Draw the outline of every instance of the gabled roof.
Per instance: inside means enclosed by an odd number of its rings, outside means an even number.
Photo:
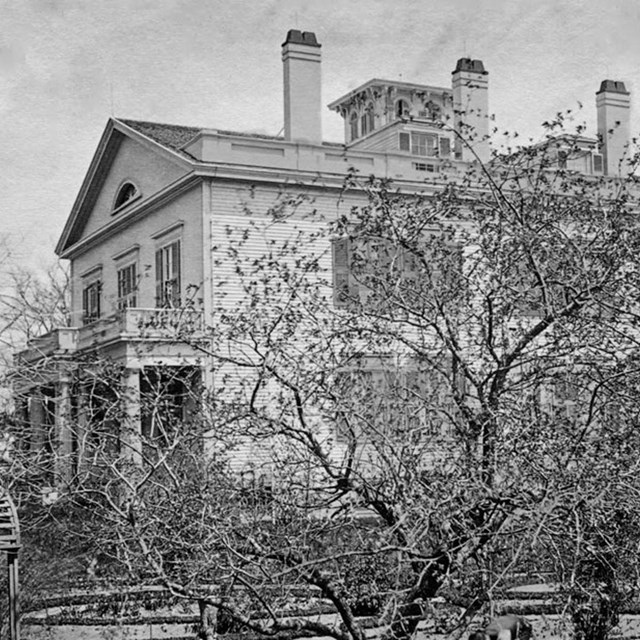
[[[138,132],[170,150],[189,156],[182,151],[182,147],[195,137],[202,129],[202,128],[134,120],[124,119],[119,119],[119,121]]]
[[[56,253],[62,256],[80,240],[89,213],[96,200],[114,158],[123,139],[130,138],[145,146],[151,151],[180,166],[189,174],[199,165],[212,163],[195,157],[184,149],[191,141],[201,135],[211,134],[265,140],[284,141],[283,137],[256,133],[231,131],[117,118],[112,118],[108,122],[56,247]],[[339,143],[330,143],[322,142],[323,146],[344,147]]]
[[[90,211],[104,182],[107,173],[124,137],[132,138],[173,162],[180,165],[189,172],[195,159],[180,148],[201,130],[197,128],[117,119],[113,118],[108,121],[63,231],[56,247],[56,254],[61,255],[79,239]]]

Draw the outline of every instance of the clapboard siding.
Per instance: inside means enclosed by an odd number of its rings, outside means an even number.
[[[294,335],[290,336],[284,350],[290,358],[288,374],[295,380],[297,373],[295,363],[309,365],[307,350],[314,343],[313,326],[321,327],[324,315],[339,314],[333,304],[331,235],[328,231],[330,223],[353,206],[366,202],[359,193],[349,194],[337,205],[336,194],[321,193],[295,186],[285,190],[260,186],[241,190],[237,184],[213,183],[211,190],[210,220],[212,304],[211,321],[215,322],[220,313],[240,313],[248,310],[247,282],[264,278],[265,284],[258,287],[250,309],[265,327],[274,321],[291,293],[282,277],[282,269],[295,270],[296,260],[317,256],[318,270],[308,272],[304,281],[309,287],[294,304],[304,303],[304,295],[321,297],[316,316],[301,322]],[[248,407],[257,381],[261,355],[253,350],[253,345],[236,343],[229,348],[229,356],[241,358],[255,365],[255,369],[226,364],[216,370],[214,384],[224,387],[225,398],[233,398],[241,406]],[[278,440],[258,441],[240,434],[233,455],[233,466],[238,470],[249,468],[267,469],[270,461],[284,455]],[[335,464],[340,465],[345,455],[346,441],[339,438],[329,416],[322,416],[318,408],[311,402],[305,406],[306,416],[316,436],[330,451]],[[266,411],[279,412],[282,405],[276,401],[278,389],[264,387],[256,397],[256,402]],[[436,335],[429,331],[406,328],[406,338],[420,341],[423,347],[439,344]],[[363,446],[359,453],[361,465],[374,471],[379,462],[374,448]],[[426,463],[446,458],[446,448],[438,437],[437,446],[427,450],[423,458]],[[398,356],[406,349],[399,344],[385,344],[388,354]],[[465,245],[463,255],[470,256],[473,248]]]
[[[288,189],[263,187],[239,189],[237,185],[214,183],[211,190],[211,249],[212,321],[219,313],[246,310],[249,298],[246,287],[248,282],[262,278],[266,280],[266,284],[258,289],[251,308],[265,326],[278,316],[280,307],[286,304],[291,292],[282,278],[282,269],[296,270],[296,261],[317,257],[318,269],[305,275],[304,282],[310,289],[305,295],[320,296],[328,313],[334,313],[331,266],[331,248],[329,224],[361,199],[350,196],[337,206],[336,195],[294,186]],[[276,441],[257,441],[242,437],[232,456],[235,469],[269,467],[269,461],[283,456],[282,444]],[[215,371],[214,386],[223,384],[227,392],[242,405],[248,406],[257,380],[258,371],[227,364]],[[287,343],[286,351],[291,354],[291,362],[303,361],[307,333],[313,329],[307,322]],[[320,440],[325,441],[331,437],[331,428],[310,405],[307,416]],[[268,402],[278,394],[276,389],[264,388],[256,400],[267,410],[278,411],[276,401]],[[229,349],[237,356],[259,363],[259,354],[250,352],[249,347],[236,344]],[[319,233],[318,239],[309,239]],[[264,264],[264,270],[256,268]]]

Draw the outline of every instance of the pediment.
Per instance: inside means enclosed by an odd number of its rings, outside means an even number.
[[[58,255],[64,255],[81,241],[111,226],[119,219],[129,215],[151,198],[190,172],[193,166],[189,158],[152,140],[118,120],[110,120],[101,139],[80,191],[56,249]]]

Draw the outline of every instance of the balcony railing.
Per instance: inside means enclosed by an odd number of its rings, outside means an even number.
[[[28,341],[26,348],[14,355],[14,361],[16,364],[32,362],[42,359],[43,357],[58,356],[64,356],[75,352],[78,347],[78,328],[72,327],[60,327]]]
[[[121,322],[125,333],[142,337],[148,337],[169,339],[176,338],[186,338],[202,334],[204,328],[203,315],[201,311],[190,308],[174,308],[152,309],[130,308],[121,313]]]
[[[124,340],[178,341],[183,342],[202,337],[204,326],[203,315],[201,311],[190,308],[152,309],[128,308],[114,315],[100,319],[80,328],[78,342],[78,349],[83,349],[103,343]]]
[[[132,340],[138,340],[187,342],[193,339],[201,339],[204,334],[204,318],[202,312],[193,308],[153,309],[129,308],[81,327],[59,328],[29,341],[27,348],[16,355],[16,362],[30,362],[44,357],[68,355],[78,351],[110,342]]]

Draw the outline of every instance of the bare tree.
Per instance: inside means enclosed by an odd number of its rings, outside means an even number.
[[[636,194],[632,180],[586,178],[558,168],[549,144],[494,158],[493,164],[456,175],[426,196],[404,195],[387,182],[353,176],[344,187],[345,203],[354,193],[361,201],[336,220],[322,220],[310,195],[287,196],[266,212],[246,206],[247,216],[224,224],[213,252],[218,274],[217,307],[205,342],[180,335],[212,363],[213,381],[205,392],[186,369],[157,368],[141,383],[140,440],[129,438],[124,400],[110,363],[88,362],[77,381],[90,401],[72,424],[84,452],[53,509],[61,520],[72,513],[75,540],[96,552],[94,569],[124,581],[162,585],[175,597],[199,606],[201,638],[211,637],[213,622],[221,629],[247,628],[264,635],[307,632],[347,640],[364,640],[366,618],[384,638],[410,638],[420,620],[435,620],[434,597],[456,606],[441,624],[460,633],[471,617],[522,577],[559,583],[581,638],[607,637],[638,578],[624,561],[634,553],[633,532],[639,514],[635,366],[638,347]]]

